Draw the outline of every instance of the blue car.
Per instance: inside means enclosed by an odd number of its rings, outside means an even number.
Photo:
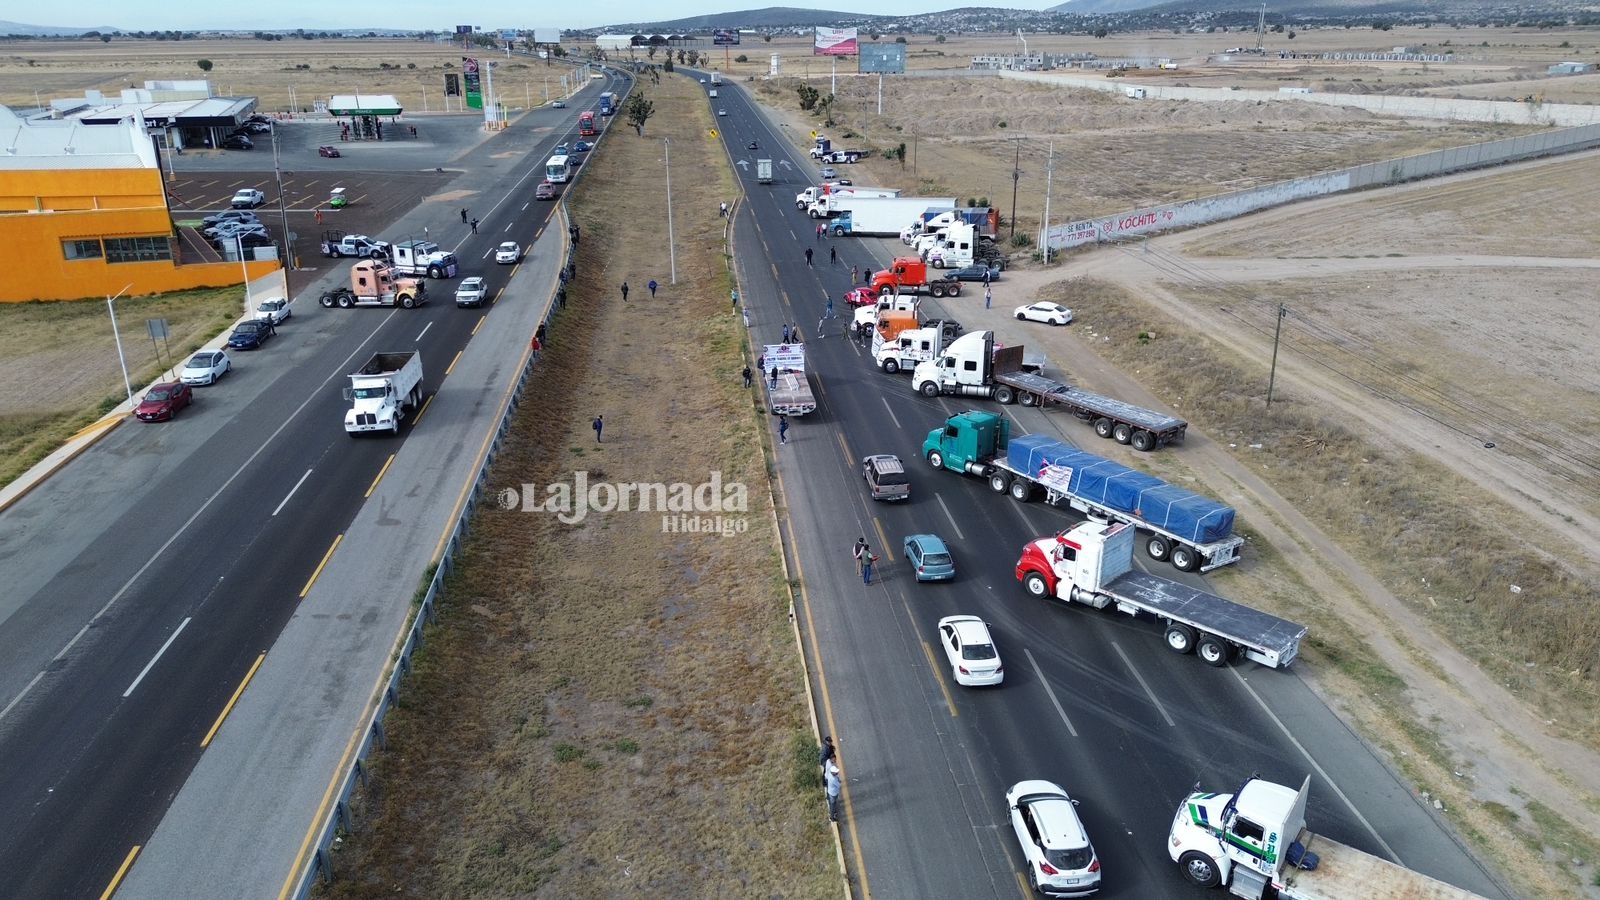
[[[228,348],[240,350],[251,350],[258,349],[269,339],[275,335],[275,328],[270,322],[263,320],[257,320],[242,323],[236,327],[229,337],[227,344]]]
[[[585,153],[592,149],[593,145],[591,143],[584,141],[577,141],[572,148],[573,153]]]
[[[913,568],[917,582],[951,580],[955,578],[955,568],[953,558],[941,538],[933,534],[918,534],[907,536],[904,540],[904,549],[907,560]]]

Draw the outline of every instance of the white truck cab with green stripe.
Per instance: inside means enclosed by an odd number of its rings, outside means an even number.
[[[1359,897],[1368,900],[1463,900],[1479,896],[1310,832],[1304,822],[1310,780],[1308,776],[1299,791],[1252,777],[1234,794],[1194,792],[1178,808],[1169,835],[1169,855],[1190,882],[1203,886],[1227,886],[1232,895],[1253,900],[1274,896],[1288,900],[1346,900]]]

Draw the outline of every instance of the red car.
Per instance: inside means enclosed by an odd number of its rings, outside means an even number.
[[[877,302],[878,296],[869,289],[862,287],[858,287],[848,292],[845,297],[845,302],[850,306],[861,306],[872,305]]]
[[[135,416],[142,421],[153,422],[173,419],[177,411],[191,404],[193,397],[192,389],[187,385],[180,382],[154,384],[135,410]]]
[[[318,152],[320,157],[337,158],[341,157],[341,153],[336,147],[329,145],[323,145],[318,147]]]
[[[556,199],[558,195],[556,187],[552,182],[542,182],[536,187],[535,196],[535,200],[552,200]]]

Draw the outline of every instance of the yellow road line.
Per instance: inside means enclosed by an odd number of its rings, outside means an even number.
[[[141,845],[134,845],[125,858],[115,873],[112,879],[101,895],[101,900],[107,900],[113,895],[120,885],[141,849]]]
[[[953,700],[953,696],[950,692],[944,678],[940,675],[941,669],[928,643],[924,641],[921,643],[933,674],[943,694],[952,717],[958,717],[958,711]]]
[[[259,668],[264,660],[265,654],[263,653],[258,656],[206,735],[199,745],[203,748],[207,747],[213,739]]]
[[[435,395],[430,395],[424,402],[413,422],[413,430],[419,425],[424,415],[428,409]]]
[[[335,537],[331,545],[299,594],[299,599],[304,599],[342,541],[342,533]]]
[[[486,321],[486,315],[483,315],[477,322],[471,332],[472,337],[476,335]],[[490,300],[491,305],[498,296],[498,291],[495,296],[497,297]]]
[[[453,371],[454,366],[459,362],[465,350],[461,351],[458,351],[445,371],[445,375],[449,376]]]
[[[1031,900],[1035,895],[1028,883],[1025,876],[1021,873],[1015,873],[1019,889],[1026,900]]]
[[[384,476],[396,458],[396,454],[390,454],[377,475],[374,479],[364,495],[364,498],[370,498],[378,486]]]

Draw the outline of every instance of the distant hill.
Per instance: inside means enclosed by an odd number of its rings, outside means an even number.
[[[608,26],[607,31],[625,32],[690,33],[722,28],[735,29],[739,28],[762,29],[790,26],[832,26],[854,22],[866,23],[883,17],[848,12],[804,9],[785,7],[770,7],[761,9],[738,11],[690,17],[667,21]]]
[[[76,37],[91,31],[102,33],[118,33],[123,30],[111,26],[77,27],[39,26],[0,20],[0,35],[14,35],[40,37]]]
[[[1073,15],[1098,15],[1141,10],[1162,5],[1170,0],[1066,0],[1068,1],[1048,8],[1043,12]]]

